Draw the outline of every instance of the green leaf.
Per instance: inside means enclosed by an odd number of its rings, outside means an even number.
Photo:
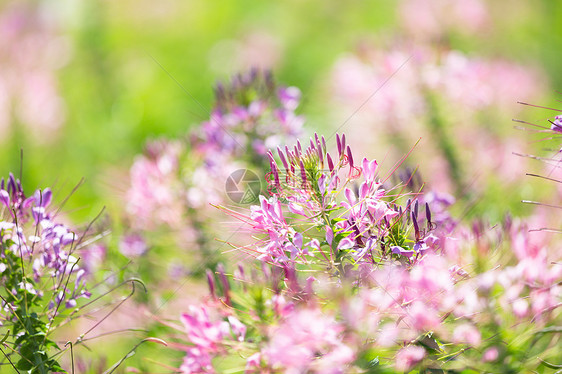
[[[0,340],[0,345],[5,342],[8,338],[10,334],[10,330],[8,330],[4,337]]]
[[[33,365],[28,361],[24,358],[21,358],[15,365],[17,369],[24,370],[29,370],[33,368]]]

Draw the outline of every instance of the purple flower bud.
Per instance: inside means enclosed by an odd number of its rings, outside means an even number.
[[[313,276],[309,276],[306,280],[305,293],[310,296],[314,295],[313,283],[317,280]]]
[[[10,172],[8,181],[7,186],[8,191],[12,196],[15,195],[16,191],[17,191],[16,186],[14,175]]]
[[[302,147],[300,142],[297,138],[297,147],[300,153],[301,151],[302,153]]]
[[[270,274],[270,278],[272,283],[272,289],[276,295],[280,293],[280,289],[279,284],[283,277],[282,270],[279,266],[273,266],[269,272],[269,268],[266,267],[266,273],[264,270],[264,274]]]
[[[307,181],[306,172],[304,165],[301,159],[300,161],[300,165],[301,175],[302,183],[305,184],[306,184]]]
[[[43,207],[47,207],[50,203],[52,199],[52,192],[50,188],[46,188],[46,189],[42,191],[40,199],[39,205]]]
[[[296,270],[295,268],[287,266],[284,266],[283,269],[285,274],[285,278],[289,291],[295,293],[299,293],[301,292],[301,288],[298,282]]]
[[[339,134],[336,134],[336,138],[338,153],[340,158],[341,158],[342,152],[341,140]]]
[[[288,164],[284,154],[282,150],[278,147],[277,148],[278,154],[280,158],[282,163],[283,163],[285,170],[288,170]]]
[[[334,165],[331,157],[329,153],[326,154],[328,166],[330,171],[332,172],[334,169]]]
[[[238,278],[243,281],[245,278],[245,271],[243,266],[241,265],[243,264],[238,263],[238,266],[237,264],[239,275],[238,273]]]
[[[272,162],[271,167],[274,177],[275,186],[279,186],[281,185],[279,175],[278,169],[276,164]]]
[[[297,159],[301,157],[301,152],[296,145],[295,147],[294,145],[294,153],[295,159]]]
[[[353,158],[351,150],[351,149],[348,145],[347,150],[348,161],[349,163],[351,168],[355,167],[354,166]]]
[[[315,135],[315,141],[317,150],[321,152],[319,153],[322,153],[322,145],[321,145],[319,137],[317,133],[313,134]],[[322,158],[322,156],[319,157]]]
[[[291,163],[293,158],[294,158],[294,157],[289,149],[287,145],[285,145],[285,153],[287,156],[289,163]]]
[[[8,192],[3,189],[0,189],[0,202],[4,204],[7,208],[10,208],[10,196]]]
[[[229,293],[230,291],[229,283],[226,274],[225,275],[225,270],[223,265],[219,263],[217,266],[217,271],[219,275],[219,278],[223,287],[223,290],[225,298],[225,303],[230,306],[231,306],[231,302]]]
[[[208,269],[206,271],[206,275],[210,293],[214,300],[216,297],[215,288],[216,290],[215,284],[214,275],[212,271]]]
[[[326,142],[324,136],[321,137],[322,147],[322,148],[325,153],[327,149]]]
[[[270,163],[275,163],[275,160],[271,151],[272,150],[268,150],[266,154],[270,161]]]
[[[408,224],[410,223],[411,205],[411,200],[409,197],[406,203],[406,209],[405,213],[406,219],[406,224]]]
[[[270,269],[267,264],[266,262],[262,262],[261,265],[262,274],[263,274],[265,280],[269,280],[271,277],[271,273]]]
[[[216,101],[221,101],[225,99],[225,91],[224,87],[222,83],[218,82],[215,87],[215,95]]]
[[[345,134],[342,134],[341,139],[341,143],[342,153],[346,148],[346,138]]]
[[[323,152],[320,146],[319,145],[316,149],[319,160],[320,164],[321,162],[321,167],[323,167],[323,160],[324,162]]]
[[[417,241],[420,239],[420,235],[419,228],[417,221],[417,217],[415,213],[415,212],[412,211],[411,215],[413,226],[414,226],[416,242]]]
[[[428,224],[428,227],[431,226],[431,212],[429,206],[429,205],[426,201],[425,208],[426,216]]]

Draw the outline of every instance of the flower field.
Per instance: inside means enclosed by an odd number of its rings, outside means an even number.
[[[194,0],[57,2],[18,0],[0,3],[0,168],[0,373],[334,373],[562,373],[562,156],[562,78],[558,52],[562,50],[562,5],[551,1],[497,0],[288,1],[283,3],[226,2]]]

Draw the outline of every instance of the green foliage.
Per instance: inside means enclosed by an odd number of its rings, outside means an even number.
[[[64,372],[57,360],[49,356],[49,352],[61,350],[56,343],[48,338],[49,329],[49,322],[47,316],[44,312],[43,296],[36,291],[36,285],[33,279],[25,274],[23,259],[17,256],[8,248],[15,243],[11,240],[2,241],[0,264],[4,264],[6,268],[2,274],[3,290],[1,296],[4,303],[10,305],[13,313],[8,313],[12,324],[4,323],[4,327],[11,326],[11,330],[7,332],[2,340],[4,344],[9,345],[13,353],[20,357],[15,364],[16,369],[24,370],[31,374],[46,374],[52,372]],[[10,353],[11,361],[15,361]]]

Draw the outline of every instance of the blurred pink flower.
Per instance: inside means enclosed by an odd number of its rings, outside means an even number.
[[[422,361],[426,354],[424,348],[417,346],[407,346],[409,347],[402,348],[397,354],[395,358],[395,368],[399,371],[408,372],[412,369],[419,363]]]
[[[142,237],[138,234],[128,234],[123,237],[120,241],[119,245],[119,249],[123,255],[128,256],[126,257],[132,258],[140,256],[144,254],[148,250],[148,246]]]
[[[499,352],[497,348],[498,347],[491,347],[486,350],[482,356],[482,361],[485,362],[492,362],[496,360],[499,356]]]
[[[266,348],[262,351],[262,355],[272,367],[282,369],[289,373],[313,372],[318,373],[345,373],[345,367],[353,362],[355,357],[353,350],[342,342],[341,335],[344,329],[331,316],[324,314],[319,310],[314,308],[308,308],[295,311],[277,327],[273,327],[270,340]]]
[[[181,224],[184,212],[181,190],[181,182],[179,178],[179,158],[183,148],[179,142],[163,140],[148,143],[146,155],[137,157],[130,171],[131,184],[126,196],[128,213],[133,227],[140,229],[153,228],[163,223],[167,224],[173,227],[177,227]]]
[[[478,329],[474,326],[468,323],[460,325],[456,327],[453,333],[453,341],[458,344],[468,344],[473,347],[479,346],[481,342],[481,335]]]
[[[446,35],[452,31],[458,31],[469,34],[484,30],[489,21],[488,10],[484,1],[480,0],[401,0],[399,10],[402,25],[413,37],[424,40],[431,39],[437,39],[441,36]]]
[[[3,5],[0,12],[0,79],[0,127],[4,134],[9,134],[12,123],[25,126],[36,141],[46,141],[55,137],[65,118],[65,103],[58,91],[56,71],[67,62],[69,53],[68,43],[59,33],[53,17],[46,12],[50,9],[31,2],[12,2]]]

